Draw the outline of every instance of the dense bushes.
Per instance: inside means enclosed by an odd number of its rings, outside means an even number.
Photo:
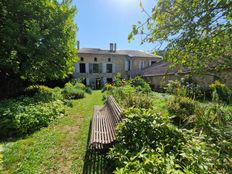
[[[195,113],[196,107],[198,107],[194,101],[188,98],[184,97],[179,97],[177,96],[170,100],[167,107],[169,112],[171,116],[171,119],[175,125],[182,126],[187,126],[188,123],[189,125],[189,119],[191,116],[192,118]]]
[[[115,173],[158,173],[156,174],[165,173],[217,173],[217,168],[213,166],[215,157],[217,157],[215,149],[211,149],[212,147],[204,142],[204,136],[198,137],[191,132],[178,129],[172,125],[159,114],[154,113],[154,111],[141,109],[130,109],[125,113],[126,117],[125,121],[118,126],[117,140],[116,144],[109,154],[109,157],[115,160],[117,167]]]
[[[217,103],[201,103],[193,99],[205,99],[206,91],[199,88],[199,86],[189,81],[182,80],[182,82],[174,81],[167,87],[167,91],[176,95],[167,97],[166,99],[161,101],[163,106],[164,114],[159,114],[159,110],[152,104],[160,101],[154,101],[155,96],[150,92],[144,92],[147,90],[138,90],[142,85],[132,85],[132,80],[126,83],[118,83],[123,86],[108,86],[105,91],[109,95],[113,95],[116,99],[126,110],[124,113],[125,117],[124,121],[118,125],[117,132],[117,138],[114,147],[110,150],[109,157],[115,161],[116,167],[115,173],[155,173],[159,174],[174,173],[201,173],[205,174],[214,173],[231,173],[232,169],[231,165],[232,143],[232,113],[230,109],[221,104],[223,100],[223,95],[217,96]],[[220,88],[224,86],[214,85],[214,91],[218,90],[217,95],[221,89],[226,94],[229,94]]]
[[[185,77],[187,78],[183,78],[179,81],[180,80],[172,80],[166,85],[165,89],[167,93],[172,94],[178,96],[188,97],[195,100],[211,100],[218,103],[223,103],[228,104],[232,103],[232,90],[223,84],[218,81],[216,81],[212,84],[209,85],[209,88],[205,88],[201,87],[189,77]]]
[[[79,82],[75,82],[75,80],[72,84],[71,82],[66,83],[62,93],[64,96],[64,98],[69,99],[78,99],[83,98],[85,97],[85,93],[90,93],[92,92],[90,88],[85,86],[85,85]]]
[[[71,103],[68,99],[84,98],[86,92],[91,93],[91,89],[88,88],[84,85],[78,82],[72,82],[65,85],[64,89],[58,88],[53,89],[45,86],[34,85],[29,87],[25,89],[24,95],[13,99],[4,100],[0,102],[0,139],[4,139],[13,137],[18,137],[26,135],[40,129],[40,128],[48,126],[49,123],[58,117],[65,115],[65,105],[70,105]]]
[[[218,81],[215,81],[214,83],[209,86],[212,91],[212,97],[213,101],[220,103],[220,102],[228,104],[232,103],[232,90],[230,89],[226,86]]]
[[[33,132],[43,127],[48,126],[48,124],[56,118],[61,116],[65,114],[64,103],[60,93],[57,88],[54,90],[44,86],[33,86],[26,89],[26,93],[32,96],[23,96],[12,99],[4,100],[0,102],[0,135],[1,139],[3,138],[16,137],[25,135]]]

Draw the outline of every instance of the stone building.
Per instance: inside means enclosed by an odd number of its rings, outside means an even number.
[[[82,80],[86,85],[91,87],[97,89],[101,88],[105,83],[112,83],[116,74],[120,72],[123,78],[128,79],[137,75],[140,75],[143,69],[148,67],[160,61],[162,57],[150,54],[143,51],[133,50],[117,50],[116,44],[111,43],[109,49],[107,50],[95,48],[85,48],[79,49],[79,44],[78,42],[78,56],[80,61],[75,64],[75,70],[74,77]]]
[[[155,89],[161,88],[167,84],[170,80],[177,80],[182,78],[186,76],[187,75],[191,75],[193,79],[194,80],[201,86],[206,88],[216,80],[218,80],[227,85],[227,86],[232,88],[232,69],[228,69],[223,71],[217,72],[210,70],[206,71],[205,73],[199,74],[194,74],[187,68],[185,68],[180,71],[180,69],[178,68],[172,68],[168,67],[173,64],[170,63],[162,61],[161,61],[151,66],[144,69],[141,73],[145,80],[148,81]]]

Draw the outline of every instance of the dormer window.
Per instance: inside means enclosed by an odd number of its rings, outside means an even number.
[[[84,59],[85,58],[81,57],[81,61],[84,61]]]
[[[97,62],[97,58],[95,56],[94,61]]]

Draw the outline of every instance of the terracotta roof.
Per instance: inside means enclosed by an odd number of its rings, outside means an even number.
[[[83,48],[78,51],[81,54],[97,54],[106,55],[104,54],[109,55],[124,55],[130,57],[143,57],[156,58],[160,59],[163,57],[159,56],[154,56],[153,54],[142,51],[136,50],[118,50],[115,52],[110,52],[112,51],[96,48]]]
[[[172,63],[163,61],[161,61],[157,63],[147,68],[146,68],[142,71],[142,75],[145,76],[156,76],[171,75],[183,73],[188,73],[191,71],[187,68],[183,68],[181,72],[180,69],[180,67],[171,68],[169,67],[173,64]]]

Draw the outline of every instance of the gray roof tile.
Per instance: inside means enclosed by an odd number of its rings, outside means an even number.
[[[142,57],[157,58],[161,59],[163,57],[159,56],[154,56],[153,54],[144,52],[145,51],[131,50],[118,50],[115,52],[110,52],[109,50],[105,50],[97,48],[83,48],[78,51],[81,54],[101,54],[105,55],[103,54],[110,55],[123,55],[128,56],[133,58],[134,57]]]

